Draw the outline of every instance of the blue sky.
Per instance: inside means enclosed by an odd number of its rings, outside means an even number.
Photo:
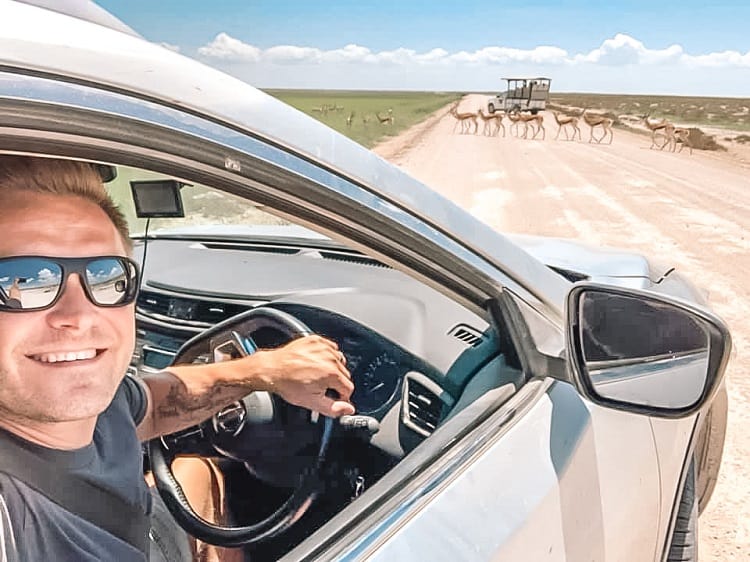
[[[151,41],[162,43],[260,87],[443,90],[471,91],[499,89],[502,75],[550,75],[555,91],[572,91],[733,96],[750,97],[750,1],[708,2],[661,0],[608,3],[578,0],[553,1],[387,0],[375,2],[332,0],[311,1],[223,0],[99,0],[99,4]]]

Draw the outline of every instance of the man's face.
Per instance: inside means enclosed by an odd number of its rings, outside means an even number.
[[[113,308],[98,307],[88,300],[78,275],[68,277],[65,292],[53,307],[46,310],[15,313],[0,312],[0,415],[40,422],[56,422],[80,420],[96,416],[108,406],[126,370],[134,345],[134,304]],[[75,196],[60,196],[10,191],[3,194],[0,218],[0,257],[19,255],[41,255],[63,257],[84,257],[102,255],[128,255],[116,229],[105,213],[93,203]],[[60,358],[92,355],[92,349],[96,355],[92,358],[67,361]]]

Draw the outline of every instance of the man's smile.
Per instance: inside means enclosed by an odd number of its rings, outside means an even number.
[[[38,362],[47,363],[70,362],[92,360],[104,351],[103,349],[90,348],[86,349],[63,351],[58,351],[36,354],[26,356]]]

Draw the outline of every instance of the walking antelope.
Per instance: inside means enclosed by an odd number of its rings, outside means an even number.
[[[578,123],[578,117],[567,115],[561,115],[557,112],[553,110],[553,114],[558,125],[558,129],[555,140],[557,140],[561,131],[564,129],[566,140],[575,140],[577,132],[580,141],[582,140],[581,133]],[[573,128],[573,134],[572,139],[568,138],[566,126],[569,125]]]
[[[457,110],[458,102],[455,102],[449,111],[452,116],[456,119],[456,123],[454,124],[453,133],[460,122],[461,126],[461,133],[469,132],[471,126],[470,122],[474,124],[474,133],[476,133],[478,128],[477,114],[473,113],[465,113],[467,112],[459,113]]]
[[[647,114],[642,116],[642,121],[651,132],[651,138],[652,142],[650,148],[657,146],[656,139],[657,134],[661,133],[665,138],[664,142],[658,147],[662,149],[671,142],[670,139],[673,133],[674,126],[664,118],[653,120],[649,119],[649,114]]]
[[[611,144],[613,137],[613,132],[612,128],[613,122],[611,118],[601,115],[587,113],[588,109],[584,109],[582,113],[582,117],[584,121],[590,128],[590,135],[589,144],[594,140],[599,143],[609,134],[609,144]],[[594,130],[596,126],[601,126],[603,130],[602,136],[597,139],[594,136]]]
[[[481,108],[478,108],[478,117],[483,121],[483,134],[486,135],[496,136],[502,127],[503,133],[503,137],[505,137],[505,128],[502,122],[503,114],[502,112],[496,112],[492,114],[485,114]],[[494,129],[491,127],[494,121]]]

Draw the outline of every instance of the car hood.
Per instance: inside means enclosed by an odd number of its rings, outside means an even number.
[[[590,245],[576,240],[550,237],[511,234],[506,236],[540,261],[562,274],[569,274],[570,280],[576,280],[576,273],[582,279],[587,278],[593,280],[624,278],[646,279],[655,284],[668,273],[671,268],[652,262],[642,255],[620,249]]]
[[[516,234],[509,234],[505,236],[547,266],[571,281],[587,279],[595,280],[610,279],[640,279],[655,283],[670,271],[667,267],[655,265],[642,255],[614,248],[594,246],[572,239]],[[250,242],[255,241],[285,244],[319,245],[335,249],[348,249],[337,242],[321,234],[298,225],[197,225],[155,230],[149,234],[154,237],[202,238]]]

